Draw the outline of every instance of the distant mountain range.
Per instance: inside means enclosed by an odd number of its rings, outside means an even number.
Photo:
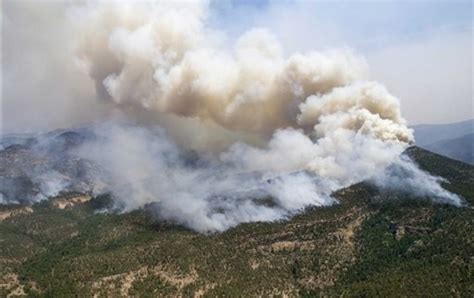
[[[427,124],[412,126],[415,132],[416,145],[436,153],[474,165],[474,119],[473,119],[460,122],[447,124]]]

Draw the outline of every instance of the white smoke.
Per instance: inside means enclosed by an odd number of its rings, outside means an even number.
[[[243,222],[275,220],[285,218],[309,206],[323,206],[335,203],[330,195],[335,190],[378,175],[376,183],[382,187],[409,185],[413,190],[419,181],[428,182],[419,187],[423,195],[434,195],[441,200],[458,204],[459,198],[443,190],[438,181],[406,161],[401,162],[399,156],[413,141],[413,135],[400,113],[399,101],[378,83],[367,81],[367,66],[364,60],[347,49],[322,52],[296,53],[287,57],[283,55],[282,46],[269,31],[259,28],[251,29],[233,42],[222,32],[208,26],[209,6],[207,2],[175,2],[161,1],[131,2],[93,1],[69,10],[75,30],[70,34],[80,66],[93,81],[99,101],[116,110],[126,119],[138,122],[142,126],[109,124],[99,125],[95,132],[98,138],[83,144],[76,152],[77,156],[100,165],[107,173],[95,187],[101,191],[105,188],[113,194],[117,209],[128,211],[152,205],[161,218],[173,220],[199,231],[221,231]],[[414,179],[391,181],[393,175],[385,169],[398,162]],[[198,164],[190,164],[188,152],[175,142],[190,148],[199,148]],[[199,142],[199,146],[192,146],[203,134],[223,142]],[[167,129],[157,128],[157,123]]]
[[[105,170],[106,174],[94,179],[107,187],[99,189],[99,193],[110,192],[114,199],[116,209],[125,212],[151,206],[160,218],[171,220],[201,232],[222,231],[243,222],[270,221],[284,219],[301,211],[310,206],[328,206],[338,202],[330,196],[334,191],[367,179],[381,189],[414,196],[430,198],[438,202],[461,205],[461,198],[445,190],[439,185],[440,179],[420,170],[411,160],[399,157],[405,146],[398,143],[389,143],[344,129],[336,133],[339,137],[321,138],[314,142],[300,130],[288,129],[277,131],[265,148],[259,148],[239,142],[220,155],[210,154],[195,155],[178,146],[160,126],[139,126],[113,122],[95,128],[96,138],[84,143],[74,154],[80,158],[91,161]]]
[[[232,153],[226,153],[233,156],[233,162],[227,162],[221,158],[212,155],[202,156],[197,160],[193,160],[193,156],[179,148],[160,127],[139,127],[114,123],[100,126],[96,131],[99,139],[83,144],[75,154],[80,157],[92,161],[107,171],[106,183],[115,200],[116,207],[124,212],[144,207],[150,204],[155,204],[155,209],[161,218],[173,220],[199,231],[221,231],[243,222],[276,220],[284,218],[297,212],[308,206],[326,206],[335,202],[330,196],[331,192],[337,189],[338,185],[332,181],[318,178],[306,172],[280,174],[268,168],[257,169],[245,168],[237,155]]]
[[[372,182],[381,189],[387,191],[394,191],[405,195],[431,199],[436,202],[443,203],[452,204],[459,207],[465,203],[460,197],[444,189],[440,184],[443,182],[448,183],[448,181],[440,177],[433,176],[417,167],[409,157],[401,155],[391,165],[378,175],[374,175],[371,179]]]

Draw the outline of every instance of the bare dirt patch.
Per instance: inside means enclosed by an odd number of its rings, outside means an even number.
[[[33,210],[31,207],[27,206],[28,207],[23,207],[10,210],[2,211],[0,211],[0,221],[6,220],[6,219],[17,216],[25,214],[28,214],[33,212]]]
[[[87,195],[77,195],[79,196],[68,197],[70,198],[58,199],[54,200],[52,204],[55,208],[62,209],[70,208],[78,204],[82,204],[91,200],[91,196]]]
[[[188,273],[184,275],[177,274],[175,271],[159,266],[152,267],[146,266],[133,271],[104,277],[93,283],[92,288],[95,297],[100,296],[98,292],[105,289],[116,290],[118,295],[124,297],[129,296],[129,291],[132,287],[134,282],[141,281],[150,276],[157,276],[165,282],[176,287],[179,291],[188,285],[193,283],[197,280],[198,276],[197,272],[193,269]],[[205,292],[209,289],[201,289]]]

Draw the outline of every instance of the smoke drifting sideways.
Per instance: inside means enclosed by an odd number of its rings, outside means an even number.
[[[399,101],[378,83],[366,81],[367,66],[363,59],[347,50],[299,53],[284,57],[281,44],[266,29],[254,28],[240,36],[233,47],[225,33],[208,26],[210,7],[208,2],[177,3],[163,2],[120,2],[100,1],[72,7],[68,15],[74,20],[74,34],[70,34],[80,66],[94,83],[98,104],[120,115],[121,121],[98,117],[95,125],[91,127],[94,137],[86,140],[68,153],[101,169],[87,172],[93,167],[85,167],[87,184],[94,193],[111,192],[117,209],[125,212],[151,205],[160,218],[172,220],[200,232],[222,231],[243,222],[268,221],[286,218],[310,206],[325,206],[337,203],[330,195],[333,191],[367,179],[384,189],[402,189],[459,206],[462,199],[444,190],[439,184],[439,179],[431,176],[400,155],[413,141],[413,135],[400,113]],[[198,139],[204,135],[215,141],[204,142]],[[59,187],[48,187],[55,190],[44,195],[54,195]]]

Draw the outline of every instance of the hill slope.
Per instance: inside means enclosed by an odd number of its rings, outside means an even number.
[[[474,132],[457,138],[439,141],[425,146],[427,150],[458,160],[471,164],[474,164]]]
[[[403,197],[394,193],[380,193],[364,182],[334,193],[341,203],[332,207],[315,208],[285,222],[243,224],[222,234],[201,235],[168,222],[154,221],[146,210],[121,215],[96,212],[109,203],[106,196],[91,198],[78,194],[60,197],[31,206],[0,207],[0,297],[10,293],[53,296],[130,295],[180,295],[237,296],[283,294],[292,295],[411,296],[473,296],[474,210],[470,207],[457,208],[445,205],[436,205],[424,200]],[[447,179],[446,188],[463,196],[471,205],[474,201],[474,167],[412,146],[406,153],[418,162],[423,169]]]
[[[412,126],[417,145],[423,147],[440,141],[457,138],[469,134],[474,133],[474,119],[459,122],[446,124],[424,124]]]

